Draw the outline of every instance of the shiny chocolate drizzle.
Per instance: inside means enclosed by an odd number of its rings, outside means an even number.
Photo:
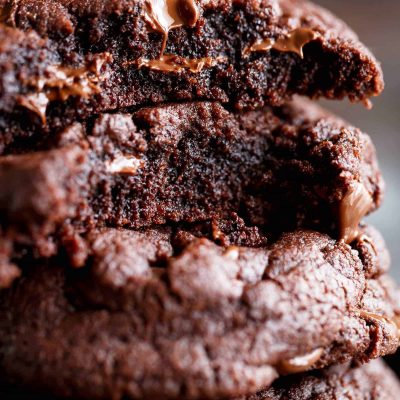
[[[220,62],[222,62],[226,59],[222,57],[213,58],[211,57],[207,57],[196,59],[191,59],[185,58],[175,55],[162,55],[157,59],[151,60],[142,58],[138,60],[137,64],[139,68],[146,67],[158,71],[162,71],[179,73],[185,70],[195,73],[201,72],[205,68],[214,66]]]
[[[360,235],[359,224],[362,218],[371,210],[373,203],[373,199],[363,184],[359,182],[354,182],[350,186],[347,192],[341,201],[339,208],[339,231],[340,239],[348,243],[352,242]]]
[[[167,43],[169,31],[172,29],[184,26],[191,27],[195,26],[199,18],[199,10],[194,0],[146,0],[145,5],[145,19],[149,25],[153,30],[162,34],[163,38],[160,55],[157,59],[151,59],[141,58],[135,63],[140,68],[148,68],[157,71],[179,73],[185,70],[188,70],[193,73],[199,73],[205,68],[215,66],[217,63],[225,61],[225,57],[215,57],[217,58],[207,57],[191,59],[171,54],[164,54]],[[127,65],[132,64],[128,61]]]
[[[164,53],[168,37],[168,32],[172,29],[184,26],[194,27],[199,17],[199,11],[194,0],[145,0],[145,19],[153,30],[162,33],[163,37],[163,41],[160,54],[160,58]]]
[[[304,372],[310,369],[315,363],[319,361],[322,356],[324,351],[323,348],[318,348],[307,354],[282,361],[276,366],[280,374],[284,375],[297,373]]]
[[[268,51],[272,49],[283,52],[293,52],[297,54],[302,58],[304,57],[303,50],[304,46],[310,42],[318,38],[319,34],[311,29],[305,28],[297,28],[281,38],[275,39],[268,38],[257,41],[252,45],[248,47],[244,50],[244,55],[248,55],[253,52]]]
[[[52,101],[59,100],[64,101],[73,96],[78,96],[83,98],[87,98],[94,94],[100,93],[100,89],[98,85],[100,78],[100,71],[103,63],[111,61],[110,54],[103,54],[87,66],[79,68],[75,68],[65,67],[58,65],[49,66],[41,77],[35,79],[31,79],[26,82],[27,85],[34,88],[35,92],[33,93],[19,96],[17,100],[18,104],[30,110],[38,115],[44,124],[46,123],[46,111],[48,104]]]
[[[357,314],[366,321],[380,324],[384,324],[388,326],[391,326],[393,330],[393,334],[399,341],[400,339],[400,324],[399,326],[400,321],[398,316],[395,316],[393,320],[385,316],[363,310],[357,310],[356,313]]]

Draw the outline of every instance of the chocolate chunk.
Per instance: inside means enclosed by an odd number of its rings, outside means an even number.
[[[343,198],[339,207],[340,231],[340,237],[348,243],[356,239],[358,235],[358,227],[361,220],[366,214],[370,208],[373,201],[372,197],[365,188],[365,187],[362,183],[354,182],[350,186],[347,192]]]
[[[274,49],[278,51],[287,52],[293,52],[298,54],[302,58],[304,57],[303,50],[304,46],[309,43],[317,39],[319,35],[317,32],[310,29],[304,28],[298,28],[287,34],[275,40],[267,38],[268,39],[262,39],[256,42],[245,50],[243,54],[251,54],[251,52],[268,51]]]

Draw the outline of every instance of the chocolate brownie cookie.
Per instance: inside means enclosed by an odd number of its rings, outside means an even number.
[[[326,369],[278,379],[269,389],[262,391],[255,395],[242,396],[233,400],[311,400],[354,399],[397,400],[400,392],[400,385],[393,373],[381,360],[376,360],[357,368],[346,365],[333,367]],[[51,396],[41,395],[30,392],[26,393],[16,388],[0,389],[0,393],[2,400],[62,400]],[[70,400],[80,400],[78,397]]]
[[[91,399],[173,399],[177,398],[200,399],[236,396],[257,391],[269,385],[279,376],[351,361],[364,362],[395,351],[399,343],[398,319],[400,315],[399,293],[384,273],[388,266],[388,257],[378,234],[372,228],[364,228],[361,236],[350,246],[317,232],[301,230],[287,234],[262,246],[256,241],[254,247],[217,245],[204,237],[196,237],[196,232],[169,228],[133,231],[104,228],[90,233],[84,238],[89,250],[85,266],[78,270],[66,268],[62,259],[38,262],[36,268],[24,268],[24,276],[11,288],[0,292],[0,375],[6,382],[57,395]]]
[[[53,127],[100,112],[169,101],[218,100],[239,109],[259,107],[263,105],[280,105],[294,93],[317,97],[341,98],[347,96],[353,100],[365,100],[380,93],[383,87],[382,73],[375,59],[346,25],[328,12],[304,0],[166,0],[110,0],[102,1],[70,0],[0,0],[0,116],[0,131],[2,136],[30,130],[47,124]]]
[[[76,229],[97,226],[140,228],[166,224],[192,223],[231,218],[233,212],[248,225],[255,225],[271,232],[280,232],[298,227],[312,227],[337,235],[350,243],[357,235],[358,223],[363,216],[377,208],[381,202],[383,185],[372,144],[368,136],[322,110],[305,102],[297,101],[288,106],[243,113],[230,113],[217,103],[199,103],[175,104],[143,109],[133,114],[104,114],[85,124],[74,124],[64,131],[44,140],[38,150],[33,152],[26,144],[14,147],[14,155],[0,157],[0,202],[3,243],[10,243],[3,251],[4,258],[13,257],[13,247],[31,246],[39,256],[50,256],[56,252],[61,234],[67,242]],[[2,268],[9,270],[8,279],[2,277],[4,287],[18,271],[9,265]]]
[[[329,369],[281,379],[275,382],[272,387],[256,395],[242,397],[234,400],[311,400],[354,399],[364,400],[368,399],[373,400],[398,400],[400,392],[400,384],[392,371],[381,360],[377,360],[358,368],[350,368],[349,366],[333,367]]]

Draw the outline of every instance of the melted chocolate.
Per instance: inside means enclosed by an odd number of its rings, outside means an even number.
[[[194,73],[202,72],[203,68],[215,66],[216,64],[225,60],[225,59],[221,57],[215,58],[208,57],[196,59],[189,59],[181,57],[174,55],[164,55],[159,58],[154,60],[143,59],[139,59],[137,64],[139,68],[146,67],[150,69],[158,71],[173,72],[177,73],[181,72],[185,70],[189,70]]]
[[[149,10],[153,9],[155,3],[159,4],[159,1],[153,0],[151,6],[147,4],[146,11],[147,9],[146,19],[154,29],[164,34],[164,40],[160,57],[153,60],[142,58],[138,60],[137,64],[139,68],[145,67],[157,71],[172,72],[179,73],[186,69],[194,73],[199,73],[204,67],[211,67],[226,60],[225,56],[214,58],[208,57],[196,59],[189,59],[173,55],[163,55],[169,30],[173,28],[185,25],[190,26],[187,21],[176,19],[176,7],[174,13],[170,14],[165,10],[169,10],[164,1],[160,2],[165,6],[157,9],[159,17],[156,19],[153,13],[149,13]],[[284,52],[294,52],[303,57],[303,47],[311,41],[316,39],[319,35],[315,32],[306,28],[300,28],[291,32],[286,36],[276,40],[270,39],[264,39],[255,43],[244,51],[244,55],[259,51],[266,51],[273,49]],[[198,15],[192,10],[193,17],[192,19],[193,25],[197,21]],[[194,9],[196,5],[192,2],[188,2]],[[171,16],[175,14],[175,19]],[[175,0],[174,4],[178,4]]]
[[[99,90],[96,84],[96,78],[89,77],[90,70],[89,70],[84,67],[76,69],[57,66],[55,66],[47,69],[47,77],[39,79],[37,82],[37,90],[46,92],[46,93],[50,100],[60,100],[65,101],[71,96],[88,97],[94,93],[98,93]]]
[[[310,369],[321,357],[323,353],[323,348],[318,348],[313,351],[305,355],[292,358],[292,359],[281,361],[277,367],[280,374],[284,375],[297,373],[304,372]]]
[[[284,52],[293,52],[298,54],[303,59],[303,49],[305,45],[319,37],[319,34],[310,29],[306,28],[298,28],[287,34],[287,35],[276,40],[268,38],[258,41],[246,49],[245,48],[244,54],[247,55],[251,53],[251,52],[268,51],[272,49]]]
[[[100,91],[97,85],[97,78],[89,78],[89,71],[85,68],[74,69],[57,66],[52,66],[47,69],[46,74],[48,76],[27,83],[31,86],[34,86],[36,93],[29,94],[19,97],[18,102],[20,105],[36,113],[41,119],[44,125],[46,122],[46,109],[50,101],[59,100],[65,101],[71,96],[78,96],[86,98],[93,94],[98,94]]]
[[[168,34],[171,29],[183,26],[194,27],[199,17],[199,12],[194,0],[145,0],[145,18],[153,30],[154,30],[163,34],[163,41],[160,54],[160,58],[163,55],[168,38]]]
[[[370,322],[374,322],[392,325],[395,333],[394,333],[397,338],[400,339],[400,333],[399,316],[396,316],[393,320],[384,316],[366,311],[362,310],[358,311],[358,312],[361,318],[365,319],[365,320]]]
[[[151,60],[142,58],[137,61],[138,68],[146,67],[153,70],[178,73],[187,70],[196,73],[200,72],[203,68],[216,65],[222,58],[215,58],[207,57],[196,59],[191,59],[180,57],[176,55],[168,55],[164,54],[168,38],[168,34],[171,29],[184,26],[191,27],[195,26],[199,17],[199,11],[194,0],[146,0],[145,5],[145,19],[153,30],[162,33],[163,39],[159,58]]]
[[[34,88],[35,93],[20,96],[18,100],[19,104],[37,114],[45,125],[46,121],[46,110],[49,102],[56,100],[66,101],[70,96],[77,96],[87,98],[94,94],[101,93],[98,85],[100,72],[104,63],[111,61],[110,55],[106,53],[95,59],[88,67],[75,68],[71,68],[54,65],[48,68],[45,75],[39,79],[32,79],[26,83],[27,85]]]
[[[120,155],[113,160],[107,164],[107,171],[114,174],[118,174],[135,175],[139,168],[143,167],[144,161],[134,156],[126,156]]]
[[[350,187],[340,204],[339,209],[339,219],[340,239],[345,241],[347,244],[352,242],[359,236],[359,224],[361,220],[371,209],[373,202],[373,200],[363,184],[355,181]]]

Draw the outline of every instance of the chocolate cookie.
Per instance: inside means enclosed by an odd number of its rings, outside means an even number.
[[[381,360],[377,360],[358,368],[351,368],[347,366],[335,367],[325,370],[277,380],[271,388],[256,395],[242,397],[235,400],[317,400],[350,399],[397,400],[400,392],[400,385],[393,372]]]
[[[217,103],[199,103],[175,104],[143,109],[133,114],[103,114],[86,125],[74,124],[60,134],[45,140],[36,152],[32,152],[26,143],[14,148],[14,155],[0,157],[0,206],[4,243],[10,243],[2,254],[14,255],[13,242],[19,247],[31,246],[39,256],[50,256],[57,251],[61,229],[66,241],[78,229],[96,226],[125,227],[137,229],[156,225],[190,223],[241,217],[248,225],[256,225],[271,233],[303,227],[316,228],[336,235],[350,242],[357,236],[358,223],[363,216],[377,208],[381,202],[383,185],[373,146],[368,136],[322,110],[302,101],[298,101],[288,106],[236,114],[227,111]]]
[[[236,396],[257,391],[269,385],[279,376],[351,361],[364,362],[395,351],[399,343],[399,329],[396,322],[400,314],[398,292],[384,273],[388,266],[388,257],[378,234],[370,228],[364,228],[363,233],[351,246],[320,233],[302,230],[285,234],[274,242],[260,246],[258,240],[254,242],[255,247],[219,246],[193,231],[166,228],[141,231],[106,229],[93,231],[84,238],[89,250],[85,266],[77,270],[65,267],[63,259],[43,261],[33,268],[29,262],[23,276],[13,287],[0,293],[0,373],[5,381],[56,395],[92,399],[173,399],[177,398],[200,399]]]
[[[0,0],[0,55],[0,131],[2,136],[16,135],[21,130],[26,133],[44,125],[56,126],[105,111],[169,101],[218,100],[238,109],[259,107],[263,105],[281,105],[294,93],[317,97],[341,98],[346,96],[353,100],[365,100],[380,93],[383,87],[382,73],[375,59],[346,25],[324,9],[302,0],[170,0],[163,2],[152,0],[111,0],[101,1],[71,0]]]
[[[311,372],[279,379],[268,389],[257,394],[236,398],[233,400],[312,400],[353,399],[397,400],[400,392],[400,385],[393,373],[381,360],[376,360],[357,368],[347,365],[332,367],[328,369],[315,371]],[[2,400],[62,400],[50,396],[35,394],[31,392],[27,393],[15,388],[0,388],[0,393]],[[81,399],[75,398],[69,400],[79,400]]]

